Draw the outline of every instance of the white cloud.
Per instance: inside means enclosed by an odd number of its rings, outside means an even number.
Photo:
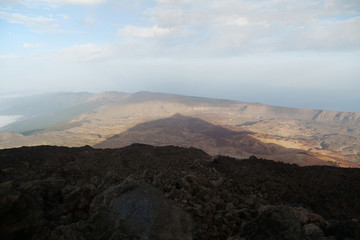
[[[153,0],[157,3],[163,6],[170,7],[177,7],[191,4],[195,4],[195,3],[200,1],[196,0]]]
[[[98,4],[106,2],[106,0],[59,0],[57,1],[53,1],[55,2],[63,4]],[[49,0],[48,1],[49,3]]]
[[[0,4],[1,3],[5,5],[21,5],[29,7],[34,7],[44,5],[84,5],[97,4],[104,3],[108,0],[0,0]]]
[[[10,60],[18,58],[19,57],[15,54],[6,54],[4,55],[0,55],[0,60]]]
[[[27,42],[23,44],[23,47],[26,48],[38,48],[43,46],[45,44],[41,43],[36,44],[28,43]]]
[[[246,17],[241,17],[234,15],[236,16],[232,16],[222,17],[219,19],[220,24],[234,26],[242,26],[250,24]]]
[[[39,0],[35,2],[48,4],[55,5],[89,5],[105,3],[107,1],[105,0]]]
[[[55,19],[41,16],[30,16],[18,13],[12,13],[0,11],[0,19],[3,19],[11,23],[19,24],[24,25],[32,30],[37,31],[42,31],[46,32],[51,31],[55,31],[59,30],[59,25]]]
[[[85,26],[89,26],[96,25],[98,23],[97,19],[91,16],[88,16],[83,19],[79,21],[79,23]]]
[[[315,24],[308,26],[300,27],[292,32],[287,39],[283,39],[288,42],[283,44],[283,48],[287,49],[291,48],[304,49],[333,50],[360,49],[360,31],[355,29],[360,29],[360,17],[353,17],[355,18],[340,20],[326,20],[320,21]]]
[[[60,17],[64,20],[68,20],[69,18],[70,17],[66,14],[56,14],[56,16]]]
[[[170,34],[174,31],[174,29],[168,28],[162,28],[156,25],[150,28],[141,28],[133,26],[127,26],[119,30],[119,34],[131,37],[142,38],[148,38],[163,37]]]
[[[292,51],[305,50],[335,50],[360,49],[359,32],[360,0],[321,0],[317,1],[309,0],[270,0],[264,1],[242,0],[210,0],[206,1],[200,0],[156,0],[158,5],[146,11],[153,24],[162,28],[177,29],[183,29],[178,34],[180,38],[183,33],[195,32],[192,36],[185,37],[183,42],[200,44],[204,50],[214,46],[213,52],[219,52],[237,54],[244,51],[277,51],[288,50]]]
[[[75,45],[62,49],[58,51],[59,58],[65,61],[87,62],[89,62],[101,60],[108,59],[114,56],[114,51],[111,46],[107,45],[89,44],[83,44],[79,45]]]

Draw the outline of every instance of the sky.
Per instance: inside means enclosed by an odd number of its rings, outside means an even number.
[[[17,94],[66,91],[77,92],[93,92],[114,91],[127,92],[150,91],[219,98],[292,107],[360,112],[360,0],[126,0],[0,0],[0,97]]]

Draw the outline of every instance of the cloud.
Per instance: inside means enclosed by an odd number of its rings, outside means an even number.
[[[114,57],[114,51],[111,46],[107,45],[89,44],[81,44],[79,45],[75,45],[65,48],[62,49],[58,51],[58,56],[59,56],[61,60],[73,62],[73,61],[78,62],[89,62],[102,60],[107,59]]]
[[[91,5],[104,3],[108,0],[38,0],[34,2],[52,5]]]
[[[41,43],[35,44],[27,43],[27,42],[23,44],[23,47],[26,48],[38,48],[43,46],[45,44]]]
[[[234,15],[236,16],[230,16],[220,17],[217,22],[218,22],[218,25],[238,26],[242,26],[250,24],[246,17],[242,17],[238,16]]]
[[[98,4],[106,2],[106,0],[58,0],[53,1],[47,0],[47,2],[54,2],[60,4]]]
[[[285,1],[281,0],[255,1],[245,0],[241,1],[235,0],[210,0],[206,1],[200,0],[156,0],[157,6],[148,9],[145,13],[150,19],[154,25],[160,28],[177,29],[183,29],[177,33],[180,38],[182,34],[191,32],[196,33],[184,38],[186,42],[200,44],[206,51],[213,45],[213,52],[228,54],[238,54],[242,52],[275,51],[328,50],[333,51],[356,49],[360,49],[359,32],[360,0],[349,0],[345,2],[340,0],[321,0],[317,1],[309,0],[289,0]]]
[[[88,16],[83,19],[79,21],[79,23],[85,26],[92,26],[98,24],[98,23],[97,19],[91,16]]]
[[[328,20],[318,21],[317,23],[310,26],[303,26],[299,27],[293,31],[289,34],[288,38],[284,39],[282,47],[285,49],[294,48],[301,50],[306,49],[329,50],[343,50],[360,49],[360,31],[356,31],[356,29],[359,29],[360,23],[360,17],[354,17],[354,18],[338,20]]]
[[[64,20],[68,20],[70,18],[69,15],[65,14],[56,14],[56,16],[60,17]]]
[[[0,11],[0,19],[3,19],[11,23],[24,25],[34,31],[46,32],[53,31],[58,31],[59,29],[59,25],[55,19],[47,17],[39,16],[31,16],[18,13],[12,13]]]
[[[173,8],[186,5],[195,4],[196,2],[200,2],[197,0],[153,0],[160,5],[168,7],[173,7]]]
[[[0,55],[0,60],[12,60],[17,58],[19,57],[15,54],[7,54],[5,55]]]
[[[108,0],[0,0],[0,4],[1,3],[5,5],[21,5],[25,6],[30,7],[45,5],[87,5],[104,3]]]
[[[141,28],[133,26],[127,26],[123,28],[118,31],[119,34],[131,37],[140,38],[150,38],[163,37],[172,33],[173,31],[174,33],[174,29],[168,28],[162,28],[156,25],[150,28]]]

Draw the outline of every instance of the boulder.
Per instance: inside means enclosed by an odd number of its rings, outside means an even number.
[[[184,212],[178,208],[171,206],[165,199],[162,192],[158,189],[146,183],[126,182],[116,186],[111,187],[95,197],[90,208],[90,221],[94,228],[93,238],[96,239],[160,239],[192,239],[191,229],[192,230],[190,217]]]
[[[280,206],[266,205],[260,207],[258,210],[258,216],[253,220],[245,224],[242,229],[241,236],[245,237],[248,239],[286,239],[290,240],[311,239],[315,239],[324,235],[322,231],[318,225],[323,224],[324,220],[320,215],[315,214],[308,210],[300,207]]]
[[[321,238],[324,237],[324,234],[322,230],[316,225],[312,223],[311,223],[303,226],[304,233],[306,237],[306,239],[316,240]]]

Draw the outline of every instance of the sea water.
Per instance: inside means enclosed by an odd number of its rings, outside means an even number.
[[[6,126],[7,125],[18,120],[18,119],[22,117],[19,115],[0,115],[0,127]]]

